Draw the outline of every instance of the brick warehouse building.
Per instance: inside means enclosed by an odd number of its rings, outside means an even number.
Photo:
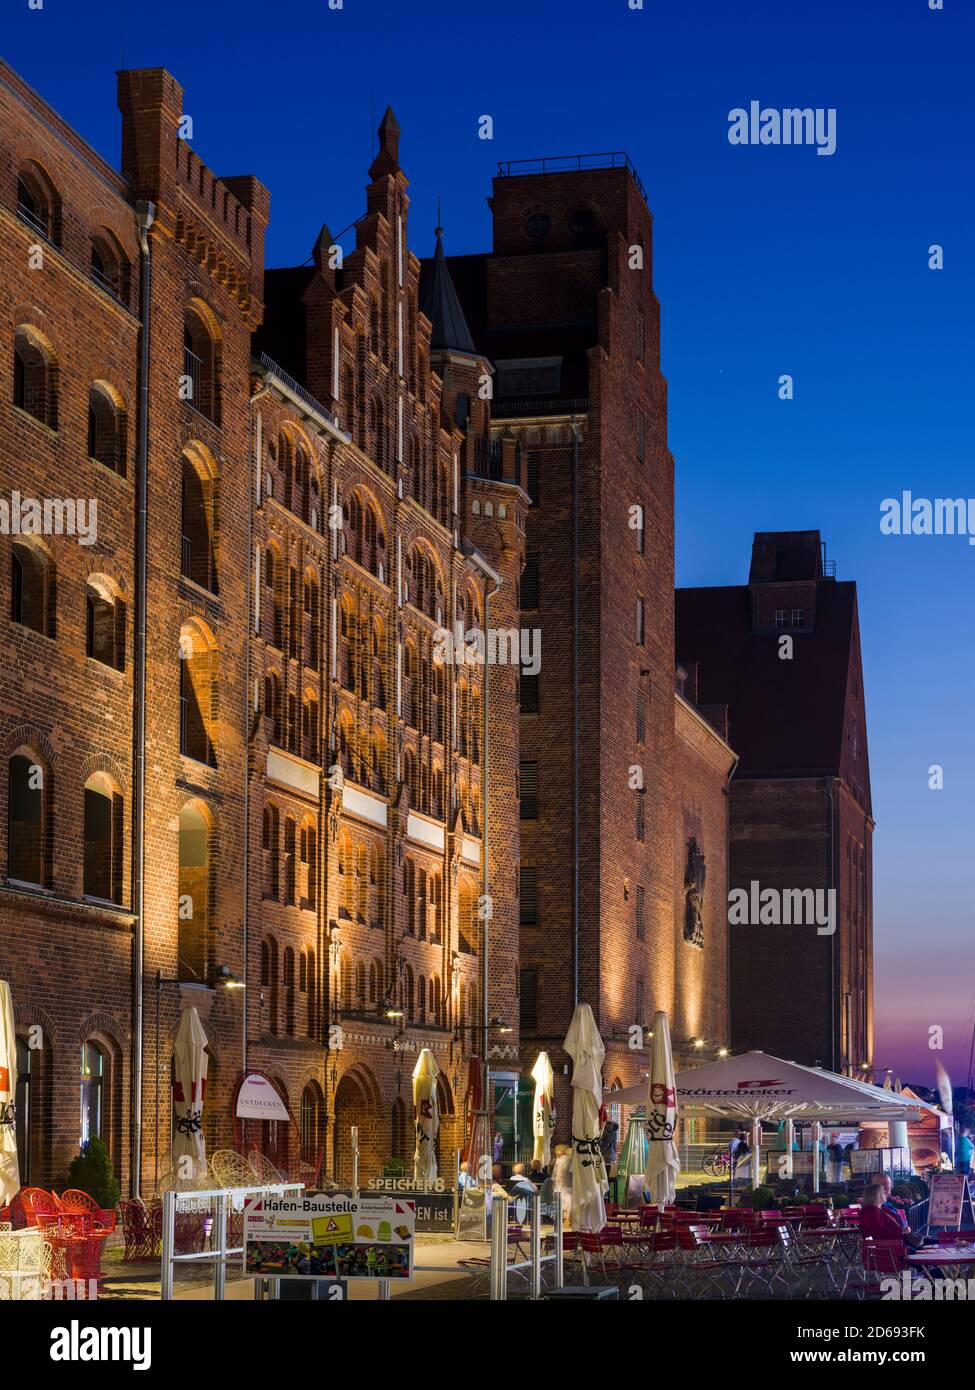
[[[816,925],[736,924],[729,926],[731,1037],[734,1048],[756,1048],[803,1063],[870,1078],[873,1061],[872,866],[872,812],[856,584],[838,581],[824,566],[819,531],[755,534],[748,585],[677,591],[677,650],[689,671],[687,686],[693,698],[727,705],[731,741],[741,760],[731,785],[730,887],[836,891],[835,933],[820,933]]]
[[[335,270],[324,228],[309,272],[269,272],[264,336],[266,191],[253,177],[216,178],[181,137],[182,89],[162,69],[119,74],[123,174],[116,174],[9,69],[2,68],[2,302],[12,375],[3,391],[4,494],[44,499],[73,490],[98,501],[97,536],[5,534],[4,776],[0,969],[13,988],[18,1034],[18,1111],[25,1182],[60,1182],[81,1137],[101,1134],[121,1174],[151,1186],[168,1166],[170,1058],[181,1006],[197,1006],[211,1045],[204,1127],[209,1151],[251,1137],[284,1167],[325,1150],[325,1170],[350,1177],[349,1128],[359,1125],[363,1177],[388,1156],[409,1154],[410,1075],[418,1047],[430,1045],[441,1064],[442,1154],[460,1142],[467,1065],[486,1023],[495,1066],[517,1059],[517,669],[434,661],[437,628],[516,627],[525,509],[515,448],[491,449],[480,385],[489,365],[455,330],[455,298],[442,255],[419,306],[420,264],[406,248],[408,202],[392,114],[384,120],[355,248]],[[245,1069],[272,1079],[294,1122],[233,1127],[234,1098]],[[490,990],[482,989],[485,902],[490,901]]]
[[[607,1049],[606,1084],[633,1084],[648,1065],[650,1040],[634,1048],[634,1023],[649,1026],[657,1008],[671,1015],[676,1065],[711,1059],[727,1043],[725,914],[727,783],[735,758],[724,738],[720,710],[703,715],[674,689],[673,462],[667,446],[666,383],[660,371],[659,305],[652,288],[652,222],[642,187],[625,155],[502,165],[492,190],[493,251],[448,261],[474,340],[495,366],[491,428],[493,448],[522,447],[529,495],[526,562],[520,590],[522,627],[540,629],[544,654],[539,673],[521,682],[520,808],[522,837],[520,1007],[523,1073],[541,1047],[554,1054],[561,1137],[567,1137],[570,1108],[568,1061],[561,1049],[576,1000],[590,1002]],[[517,1131],[529,1135],[530,1091],[523,1089]]]

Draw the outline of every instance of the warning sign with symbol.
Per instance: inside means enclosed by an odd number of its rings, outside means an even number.
[[[320,1244],[352,1239],[354,1235],[353,1219],[351,1213],[344,1212],[323,1216],[313,1217],[311,1221],[311,1230],[313,1242]]]
[[[244,1271],[258,1276],[321,1279],[410,1279],[412,1275],[416,1209],[413,1201],[383,1196],[339,1196],[277,1197],[266,1196],[246,1198],[244,1216]]]

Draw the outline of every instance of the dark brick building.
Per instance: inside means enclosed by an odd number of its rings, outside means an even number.
[[[835,932],[812,924],[748,922],[729,926],[731,1039],[735,1049],[756,1048],[802,1062],[858,1075],[873,1063],[872,877],[872,813],[856,585],[825,573],[818,531],[755,534],[748,586],[677,590],[677,655],[686,672],[685,686],[693,701],[727,706],[729,740],[741,760],[731,782],[730,889],[835,890]]]
[[[526,561],[521,583],[521,624],[541,633],[541,668],[521,681],[521,922],[520,1009],[523,1070],[528,1071],[540,1047],[554,1053],[563,1130],[568,1133],[569,1087],[561,1047],[576,1000],[590,1002],[607,1048],[605,1079],[630,1085],[647,1066],[649,1044],[634,1046],[634,1024],[650,1024],[656,1008],[670,1013],[678,1061],[709,1058],[726,1042],[725,783],[734,758],[719,732],[674,693],[673,566],[673,462],[667,446],[667,391],[660,367],[660,315],[652,278],[652,220],[640,182],[625,155],[502,166],[492,189],[493,247],[490,254],[450,258],[449,264],[474,340],[494,366],[491,420],[492,458],[514,445],[523,452],[529,496]],[[707,866],[704,936],[693,942],[684,933],[686,865],[694,838]]]

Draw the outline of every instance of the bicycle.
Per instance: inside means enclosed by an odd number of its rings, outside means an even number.
[[[730,1153],[726,1150],[720,1150],[704,1157],[702,1164],[702,1168],[705,1174],[712,1177],[723,1177],[727,1175],[730,1167]]]

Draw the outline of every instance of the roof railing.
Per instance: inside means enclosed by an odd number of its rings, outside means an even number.
[[[591,154],[580,154],[498,162],[498,173],[500,177],[515,177],[541,173],[578,172],[589,170],[624,168],[629,171],[645,201],[647,197],[646,190],[627,152],[615,151]]]

